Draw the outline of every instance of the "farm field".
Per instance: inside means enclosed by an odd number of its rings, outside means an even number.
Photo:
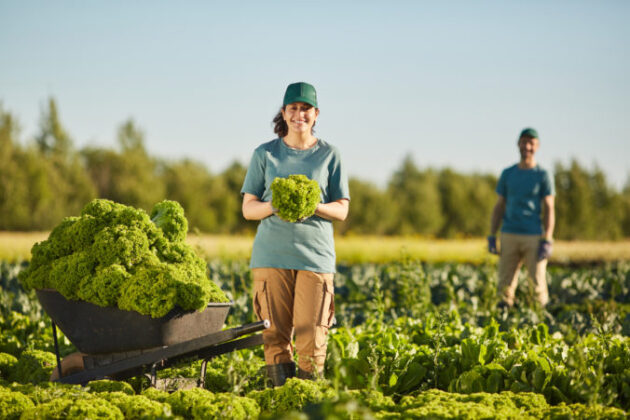
[[[124,382],[102,380],[89,383],[86,387],[52,384],[47,379],[55,366],[50,323],[31,291],[22,290],[16,275],[27,263],[0,262],[0,281],[3,291],[0,301],[0,418],[171,418],[260,418],[295,419],[318,418],[377,419],[418,418],[579,418],[627,418],[630,407],[630,263],[622,262],[579,268],[556,266],[549,270],[550,303],[545,309],[534,306],[524,280],[517,291],[518,306],[510,310],[496,309],[496,277],[494,264],[422,263],[409,257],[381,264],[369,263],[339,264],[335,287],[336,324],[330,331],[325,377],[315,383],[292,378],[282,388],[265,388],[263,348],[243,350],[215,358],[208,365],[204,389],[189,389],[201,372],[200,361],[192,361],[159,372],[158,388],[151,388],[145,376]],[[250,273],[245,261],[213,258],[208,260],[210,277],[224,289],[234,302],[227,320],[228,327],[253,321],[250,294]],[[62,355],[77,351],[67,339],[61,339]]]
[[[409,237],[345,236],[336,238],[337,260],[343,264],[372,263],[384,263],[398,260],[403,257],[430,262],[495,263],[497,258],[486,253],[486,243],[484,238],[469,239],[437,240]],[[621,241],[555,241],[551,263],[562,264],[588,264],[618,261],[630,261],[630,239]],[[253,236],[191,234],[188,235],[187,241],[194,246],[208,259],[243,260],[249,258],[253,241]],[[0,260],[9,261],[19,261],[29,259],[32,245],[47,238],[49,232],[0,232]]]

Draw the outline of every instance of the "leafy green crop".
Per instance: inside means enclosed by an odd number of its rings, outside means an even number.
[[[104,379],[102,380],[94,380],[89,382],[86,386],[90,393],[110,392],[122,392],[128,395],[134,395],[135,393],[131,385],[125,382]]]
[[[9,390],[27,395],[36,405],[43,404],[59,398],[67,397],[71,399],[86,398],[91,398],[94,396],[87,392],[84,388],[79,385],[71,385],[54,382],[43,382],[39,384],[25,383],[22,384],[14,382],[8,386]]]
[[[194,388],[186,390],[178,390],[168,396],[165,400],[172,408],[173,414],[184,418],[201,419],[253,419],[257,418],[260,411],[257,402],[249,398],[239,396],[229,393],[213,393],[204,389]]]
[[[23,411],[34,407],[33,402],[28,397],[21,393],[8,390],[8,389],[0,387],[0,419],[15,420],[19,419]]]
[[[294,222],[312,216],[315,212],[317,205],[321,200],[321,193],[319,185],[315,180],[311,180],[304,175],[289,175],[289,178],[275,178],[271,184],[272,196],[272,204],[278,211],[277,215],[284,220]]]
[[[31,265],[20,273],[19,278],[27,286],[33,288],[54,288],[68,299],[88,301],[101,306],[117,306],[121,309],[134,311],[154,317],[164,316],[177,306],[186,310],[203,309],[208,302],[227,302],[227,296],[206,276],[206,263],[184,242],[187,226],[182,207],[176,202],[166,201],[156,204],[152,212],[153,220],[142,210],[98,198],[85,206],[80,217],[66,217],[51,233],[48,239],[33,246]]]
[[[308,404],[324,401],[326,393],[322,391],[322,385],[312,381],[303,380],[296,378],[289,378],[283,386],[271,389],[266,389],[262,391],[253,391],[246,396],[253,399],[258,403],[262,411],[282,413],[291,411],[296,409],[300,410]]]
[[[28,382],[36,384],[48,380],[51,374],[53,369],[57,365],[55,355],[52,353],[39,350],[26,350],[21,355],[15,367],[13,375],[15,379],[23,383]]]
[[[175,201],[164,200],[153,207],[150,216],[153,223],[162,230],[166,238],[172,242],[180,242],[184,240],[188,231],[188,223],[185,217],[183,208]]]
[[[59,419],[96,419],[100,418],[105,419],[121,420],[125,418],[121,410],[104,399],[100,398],[95,398],[74,400],[69,398],[59,398],[43,404],[24,410],[20,418],[22,420]]]
[[[185,418],[191,418],[193,414],[193,410],[195,406],[204,401],[214,401],[214,395],[212,392],[198,388],[192,388],[194,389],[176,391],[168,396],[165,401],[172,406],[173,414],[181,416]]]
[[[230,419],[239,420],[254,419],[258,418],[260,411],[258,404],[252,399],[235,395],[230,393],[222,393],[218,394],[214,394],[212,399],[200,401],[193,407],[192,414],[192,418],[196,420],[203,420],[210,419],[215,420]]]
[[[104,392],[97,395],[106,400],[119,409],[123,414],[125,419],[131,419],[160,418],[171,417],[172,414],[171,405],[151,400],[145,396],[141,395],[128,395],[122,392]]]
[[[166,417],[164,406],[172,408],[173,415],[185,418],[350,418],[354,419],[435,418],[531,418],[557,419],[572,418],[626,418],[630,405],[630,338],[622,325],[629,312],[630,264],[582,269],[552,267],[549,274],[551,304],[546,308],[531,308],[527,303],[527,287],[518,289],[519,305],[507,311],[496,310],[495,267],[457,264],[431,265],[405,260],[397,264],[340,266],[335,282],[336,314],[339,324],[329,331],[325,381],[311,382],[291,378],[283,387],[264,389],[264,354],[261,346],[215,357],[207,363],[205,390],[179,391],[171,395],[161,390],[136,388],[143,398],[136,401],[125,382],[97,381],[85,387],[43,382],[37,385],[0,382],[0,392],[20,393],[38,406],[51,407],[54,400],[108,400],[130,419],[144,415]],[[15,291],[27,316],[3,307],[0,342],[18,359],[28,349],[50,349],[45,342],[51,341],[50,326],[39,319],[28,299],[35,299],[30,292]],[[230,325],[251,322],[250,273],[246,262],[210,262],[211,278],[231,293],[238,306]],[[200,374],[200,360],[158,371],[158,386],[168,389],[166,378],[196,380]],[[66,404],[56,412],[68,415]],[[7,366],[14,366],[14,359],[7,357]]]
[[[421,393],[415,397],[407,396],[401,400],[398,409],[407,418],[418,418],[422,419],[437,418],[453,418],[470,419],[485,418],[508,419],[516,418],[523,419],[530,419],[597,418],[621,419],[626,418],[622,410],[611,408],[604,408],[597,406],[585,406],[580,404],[562,405],[555,407],[549,406],[543,397],[537,394],[529,393],[516,394],[509,392],[497,394],[478,393],[468,395],[432,390]]]
[[[12,375],[19,360],[14,356],[10,354],[6,353],[0,353],[0,379],[9,379]]]
[[[155,388],[150,387],[142,391],[141,395],[142,395],[152,400],[160,402],[166,402],[167,398],[172,395],[165,391],[159,390]]]

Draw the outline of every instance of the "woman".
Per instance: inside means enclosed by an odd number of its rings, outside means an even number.
[[[278,138],[261,145],[254,151],[241,192],[243,196],[242,213],[247,220],[261,220],[254,242],[250,266],[254,280],[254,309],[259,319],[270,319],[271,327],[263,332],[265,358],[268,375],[276,387],[284,384],[286,378],[295,376],[296,371],[293,355],[292,337],[295,332],[295,347],[298,358],[298,378],[312,378],[323,374],[328,329],[333,321],[335,257],[332,220],[343,221],[347,217],[350,199],[347,176],[338,151],[328,143],[313,136],[313,129],[319,113],[315,88],[308,83],[300,82],[287,86],[282,108],[273,120]],[[277,177],[287,177],[293,174],[302,174],[318,182],[321,190],[321,200],[313,216],[294,224],[277,217],[271,203],[271,183]]]

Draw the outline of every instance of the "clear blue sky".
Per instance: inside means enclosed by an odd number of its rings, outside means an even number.
[[[117,126],[130,117],[145,131],[147,148],[153,155],[174,159],[189,157],[204,163],[215,173],[222,170],[235,159],[247,164],[255,146],[273,138],[271,120],[278,109],[287,83],[307,80],[317,87],[321,112],[316,134],[339,147],[351,175],[383,185],[408,153],[418,166],[498,173],[519,158],[515,140],[521,128],[533,125],[542,136],[538,162],[551,169],[556,161],[567,164],[573,157],[589,168],[598,163],[614,186],[620,189],[630,174],[630,1],[378,1],[215,2],[211,1],[0,1],[0,99],[4,108],[17,116],[22,128],[21,139],[25,142],[36,133],[42,107],[49,95],[57,99],[62,120],[77,145],[114,146]]]

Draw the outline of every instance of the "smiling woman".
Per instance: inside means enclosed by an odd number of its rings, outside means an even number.
[[[319,113],[319,109],[309,103],[301,102],[297,102],[282,107],[273,120],[274,125],[275,123],[274,132],[280,137],[286,137],[289,132],[289,127],[288,122],[291,122],[293,129],[298,132],[308,132],[310,127],[310,135],[314,134],[314,127]]]
[[[260,220],[253,246],[250,266],[252,270],[254,282],[254,309],[259,318],[271,320],[271,327],[263,333],[268,375],[275,386],[283,385],[286,379],[296,375],[292,342],[295,331],[295,346],[299,359],[298,377],[311,378],[323,374],[328,330],[334,319],[334,292],[333,279],[336,267],[332,220],[345,220],[348,213],[349,191],[347,175],[336,148],[312,134],[319,112],[315,87],[301,81],[287,86],[281,110],[274,119],[277,138],[258,147],[251,160],[241,192],[243,196],[243,216],[249,220]],[[272,185],[275,179],[296,175],[319,184],[318,202],[312,214],[295,222],[281,218],[283,214],[272,206]]]

